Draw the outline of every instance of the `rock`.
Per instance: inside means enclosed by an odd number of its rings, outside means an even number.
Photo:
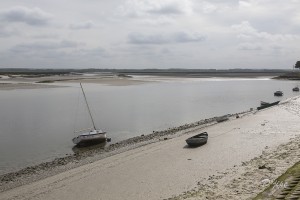
[[[262,169],[266,169],[267,168],[265,164],[261,165],[257,168]]]
[[[271,181],[268,179],[263,179],[261,182],[262,185],[266,185],[270,184]]]

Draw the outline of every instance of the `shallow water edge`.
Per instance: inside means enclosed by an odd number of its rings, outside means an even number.
[[[30,166],[14,172],[7,173],[0,175],[0,192],[1,192],[45,178],[80,166],[100,160],[104,158],[124,152],[133,149],[152,143],[170,139],[189,133],[191,131],[200,130],[206,127],[219,123],[218,120],[223,117],[227,117],[228,119],[232,119],[237,117],[241,117],[252,112],[250,111],[245,111],[240,113],[230,114],[224,115],[201,120],[196,122],[190,123],[160,131],[153,131],[153,133],[147,135],[143,135],[131,138],[112,144],[106,146],[102,144],[94,146],[76,150],[72,150],[75,152],[73,155],[68,155],[64,157],[56,158],[53,160],[48,162],[44,162],[37,165]]]

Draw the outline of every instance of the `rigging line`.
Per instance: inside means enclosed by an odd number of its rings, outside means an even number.
[[[89,114],[91,118],[93,125],[94,129],[96,130],[95,124],[91,113],[90,108],[87,101],[86,96],[81,83],[80,84],[81,88],[84,96],[85,102],[89,112]]]

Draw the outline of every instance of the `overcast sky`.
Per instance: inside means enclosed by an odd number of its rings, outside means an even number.
[[[300,58],[300,0],[209,0],[205,1],[199,0],[47,0],[0,0],[0,67],[65,68],[200,68],[215,68],[219,69],[234,68],[279,68],[284,69],[291,68]]]

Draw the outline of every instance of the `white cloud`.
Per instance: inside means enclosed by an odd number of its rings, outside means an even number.
[[[152,15],[163,15],[167,16],[178,15],[190,14],[193,13],[192,5],[192,1],[188,0],[166,0],[162,1],[144,0],[127,0],[125,4],[119,7],[118,12],[125,16],[132,17],[148,17]]]
[[[293,40],[297,40],[300,38],[299,35],[287,34],[273,34],[263,31],[261,32],[252,27],[248,21],[243,21],[241,24],[233,25],[232,28],[234,30],[238,33],[238,37],[241,39],[251,40],[252,39],[261,39],[275,41]]]
[[[256,50],[254,51],[258,50],[262,50],[263,49],[260,44],[250,43],[243,43],[239,45],[238,48],[240,50],[247,50],[245,51],[252,50]]]
[[[32,8],[32,9],[25,7],[21,6],[17,6],[9,9],[0,11],[0,18],[4,21],[12,23],[12,22],[16,22],[23,23],[33,26],[42,26],[47,25],[50,21],[52,17],[52,15],[44,11],[39,8]]]
[[[129,43],[134,44],[161,44],[180,43],[199,42],[205,40],[205,36],[202,35],[198,33],[197,33],[177,32],[176,33],[168,34],[156,34],[146,35],[138,33],[132,33],[128,35],[128,39]]]
[[[3,37],[9,37],[14,35],[18,35],[19,33],[20,32],[14,29],[9,28],[2,26],[0,26],[0,38]]]
[[[294,0],[279,1],[269,0],[153,0],[130,0],[96,1],[64,0],[64,4],[69,6],[67,10],[59,0],[45,1],[31,1],[10,0],[8,1],[0,1],[0,66],[43,66],[43,62],[57,66],[65,67],[76,66],[80,67],[105,65],[117,68],[137,67],[188,67],[225,68],[229,66],[242,68],[244,64],[249,62],[249,66],[266,66],[265,63],[270,63],[270,67],[283,67],[277,63],[292,62],[299,58],[300,44],[300,28],[299,24],[300,16],[298,9],[300,5],[300,1]],[[16,62],[16,57],[20,59]]]
[[[82,29],[90,29],[94,27],[96,25],[91,21],[85,21],[87,22],[83,22],[74,24],[70,24],[69,28],[75,30]]]
[[[64,41],[56,42],[35,42],[31,43],[19,44],[15,46],[10,49],[12,52],[19,53],[37,52],[44,51],[55,50],[62,49],[75,48],[81,45],[76,42],[67,40],[62,40]]]

